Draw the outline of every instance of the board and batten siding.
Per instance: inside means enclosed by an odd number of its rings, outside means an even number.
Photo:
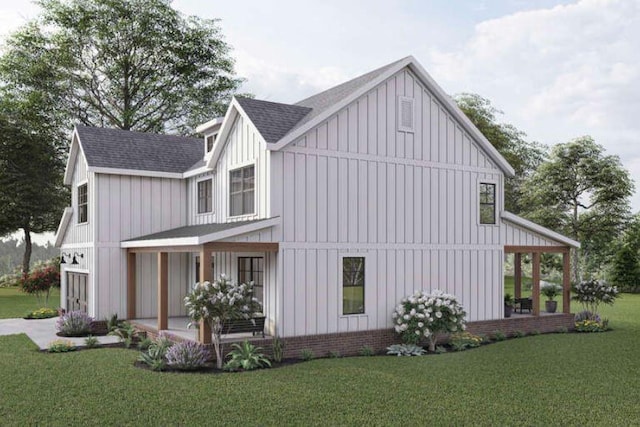
[[[73,210],[72,216],[67,227],[63,240],[63,248],[70,245],[86,243],[92,242],[94,237],[95,205],[96,200],[95,193],[95,175],[88,172],[87,163],[81,150],[80,149],[78,155],[76,156],[72,179],[71,190],[71,206]],[[78,222],[78,186],[87,183],[88,209],[88,222],[80,224]]]
[[[391,312],[400,299],[418,289],[439,289],[456,294],[468,312],[468,319],[474,321],[502,317],[503,245],[500,225],[479,225],[479,182],[496,183],[497,221],[503,206],[503,173],[438,100],[407,68],[406,68],[347,106],[282,150],[271,153],[272,173],[272,216],[282,217],[279,281],[283,289],[280,301],[282,336],[288,336],[364,330],[391,326]],[[359,254],[366,257],[365,315],[342,316],[340,254]],[[415,100],[415,132],[397,132],[397,96],[408,96]]]
[[[503,220],[501,226],[505,240],[503,244],[511,246],[563,246],[561,243],[532,232],[507,221]]]
[[[208,173],[200,174],[194,177],[189,178],[187,182],[188,190],[187,195],[188,211],[187,215],[188,219],[188,225],[195,225],[215,223],[217,210],[216,201],[217,194],[220,190],[215,186],[215,175],[211,172]],[[198,213],[198,182],[202,181],[208,179],[212,179],[213,196],[212,203],[212,211],[207,213]]]
[[[138,253],[136,261],[136,295],[136,318],[157,318],[158,275],[157,253]],[[190,270],[189,253],[169,253],[168,258],[168,313],[170,317],[187,315],[184,303],[184,298],[191,289],[191,284],[188,280]],[[126,297],[120,300],[126,303]],[[126,312],[126,305],[121,308]],[[126,287],[124,291],[126,296]]]

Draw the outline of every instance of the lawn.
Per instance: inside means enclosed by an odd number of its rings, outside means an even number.
[[[637,362],[640,351],[640,295],[624,295],[614,307],[602,310],[602,314],[610,319],[613,331],[596,334],[557,334],[533,336],[500,342],[465,352],[412,358],[370,357],[316,360],[278,369],[236,374],[212,375],[157,373],[134,368],[137,352],[118,348],[89,350],[65,354],[43,354],[23,335],[0,337],[0,415],[2,425],[251,425],[424,425],[428,424],[443,425],[627,425],[639,423],[640,366]]]
[[[16,287],[7,287],[5,288],[0,288],[0,319],[5,318],[17,318],[22,317],[29,312],[42,307],[42,305],[38,303],[35,296],[26,294]],[[53,289],[50,296],[48,304],[50,308],[56,308],[60,306],[60,293],[59,289]]]

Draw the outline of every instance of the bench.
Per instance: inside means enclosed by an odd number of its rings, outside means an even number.
[[[229,319],[224,321],[222,331],[223,334],[237,333],[250,332],[255,336],[257,334],[262,334],[263,339],[265,337],[264,330],[266,316],[259,316],[246,319],[241,318],[235,319]]]
[[[529,311],[529,313],[531,313],[533,306],[533,302],[531,298],[516,298],[515,301],[515,310],[520,309],[520,314],[522,314],[525,309]]]

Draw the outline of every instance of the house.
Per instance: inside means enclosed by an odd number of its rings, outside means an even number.
[[[74,131],[64,181],[72,189],[72,206],[65,210],[55,239],[64,256],[61,305],[68,309],[82,309],[98,319],[117,313],[121,318],[152,319],[155,330],[168,330],[170,319],[186,315],[182,300],[194,282],[224,273],[239,281],[255,281],[256,296],[263,302],[267,333],[284,338],[304,337],[327,343],[358,337],[387,337],[391,333],[391,312],[400,299],[418,289],[440,289],[456,295],[465,307],[472,325],[491,331],[503,320],[503,265],[505,253],[532,253],[534,266],[534,316],[530,327],[540,330],[572,324],[568,303],[557,317],[537,316],[540,252],[563,252],[565,264],[565,297],[569,291],[569,250],[579,243],[504,211],[504,178],[514,174],[513,168],[482,135],[414,58],[409,56],[291,105],[245,98],[233,98],[225,115],[199,126],[200,139],[77,126]]]

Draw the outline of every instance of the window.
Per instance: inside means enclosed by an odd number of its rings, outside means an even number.
[[[255,180],[254,173],[254,165],[253,165],[230,171],[230,216],[235,216],[255,213],[254,191]]]
[[[480,203],[479,208],[480,224],[496,224],[496,199],[495,195],[496,185],[489,183],[480,183],[480,190],[479,199]]]
[[[360,314],[364,313],[364,296],[365,274],[365,257],[345,257],[342,259],[343,265],[343,315],[356,314]]]
[[[198,197],[198,214],[212,212],[212,179],[208,179],[206,180],[200,181],[197,183]]]
[[[212,149],[216,138],[216,135],[210,135],[206,137],[206,150],[208,154]]]
[[[78,223],[86,223],[88,220],[88,201],[87,184],[83,184],[78,187]]]
[[[398,130],[404,132],[414,132],[414,100],[415,99],[403,96],[398,96]]]
[[[264,281],[264,261],[263,257],[238,257],[238,282],[243,283],[254,282],[253,295],[260,303],[262,306],[264,299],[263,289]]]

